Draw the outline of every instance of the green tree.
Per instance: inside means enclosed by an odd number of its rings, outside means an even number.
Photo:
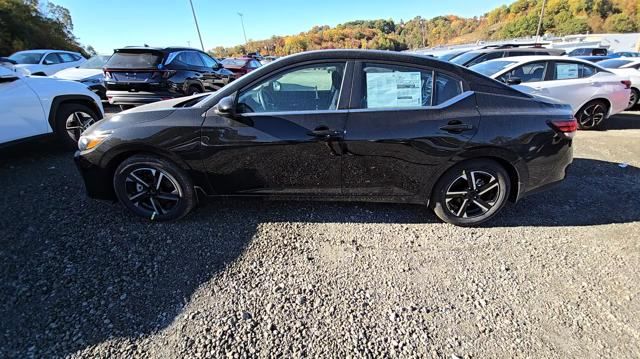
[[[621,13],[617,14],[614,14],[608,17],[604,24],[605,31],[612,32],[622,32],[620,33],[628,32],[632,32],[637,31],[638,27],[637,25],[629,15]]]

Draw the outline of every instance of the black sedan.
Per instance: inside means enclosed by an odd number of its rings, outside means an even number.
[[[577,128],[570,106],[519,92],[503,84],[456,65],[430,58],[399,53],[355,50],[326,50],[289,56],[250,73],[215,93],[160,102],[133,109],[97,123],[83,134],[75,158],[90,197],[117,200],[137,215],[156,220],[175,220],[187,214],[196,205],[198,196],[261,196],[279,198],[403,202],[429,205],[442,220],[458,225],[476,225],[495,216],[508,200],[517,201],[525,195],[563,180],[568,166],[572,161],[572,138]]]

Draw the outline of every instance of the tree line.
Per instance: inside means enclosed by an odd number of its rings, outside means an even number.
[[[380,20],[366,20],[352,21],[332,27],[328,26],[315,26],[307,32],[288,36],[276,36],[263,40],[250,40],[245,44],[232,47],[217,47],[209,51],[215,56],[222,57],[236,56],[258,51],[262,53],[281,56],[308,50],[336,48],[351,48],[393,50],[398,51],[429,46],[473,42],[479,40],[494,40],[535,36],[543,0],[517,0],[511,4],[498,7],[479,17],[465,18],[453,15],[442,16],[426,19],[419,16],[407,21]],[[541,33],[559,36],[574,34],[611,32],[620,33],[640,31],[640,0],[547,0]]]

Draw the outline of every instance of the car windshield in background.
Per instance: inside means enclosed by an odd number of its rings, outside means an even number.
[[[225,66],[230,66],[241,67],[245,66],[245,65],[247,61],[246,60],[238,59],[226,59],[222,61],[222,64]]]
[[[457,51],[453,51],[444,54],[440,56],[438,56],[438,59],[445,61],[449,61],[463,54],[464,52]]]
[[[157,52],[144,52],[137,51],[133,52],[115,52],[107,62],[105,66],[109,68],[123,68],[127,69],[142,68],[156,68],[161,62],[163,57],[161,53]]]
[[[15,61],[19,64],[39,64],[41,59],[43,55],[42,53],[15,53],[8,58]]]
[[[486,76],[491,76],[504,69],[518,62],[516,61],[489,61],[485,62],[471,66],[470,69]]]
[[[481,55],[481,53],[473,52],[468,52],[461,55],[454,57],[451,61],[451,62],[456,64],[463,65],[469,62],[477,57]]]
[[[599,62],[599,65],[605,68],[619,68],[632,62],[633,61],[627,60],[616,59],[612,59],[610,60],[606,60]]]
[[[79,66],[79,68],[88,69],[101,69],[106,63],[109,60],[110,56],[100,55],[96,56],[94,56],[90,58],[90,59]]]

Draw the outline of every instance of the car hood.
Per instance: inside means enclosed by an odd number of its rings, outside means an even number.
[[[60,71],[50,77],[77,81],[86,79],[91,77],[98,76],[102,76],[103,72],[101,69],[86,69],[75,68],[71,68]]]

